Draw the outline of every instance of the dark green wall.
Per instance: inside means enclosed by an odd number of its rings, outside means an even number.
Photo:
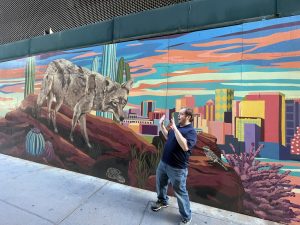
[[[115,18],[114,19],[74,29],[56,33],[50,35],[37,37],[12,43],[6,44],[0,46],[0,61],[4,61],[51,51],[71,49],[100,44],[124,41],[184,32],[225,26],[242,23],[246,21],[266,19],[300,14],[300,0],[201,0],[194,0],[192,1],[171,6]]]

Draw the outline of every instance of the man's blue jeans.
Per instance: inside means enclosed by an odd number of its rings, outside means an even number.
[[[165,163],[161,161],[160,162],[156,171],[156,187],[157,191],[158,199],[164,203],[168,202],[167,190],[169,181],[172,184],[175,195],[177,199],[179,210],[180,213],[183,219],[191,220],[191,214],[189,198],[188,193],[186,189],[186,181],[188,173],[188,169],[181,169],[172,167]]]

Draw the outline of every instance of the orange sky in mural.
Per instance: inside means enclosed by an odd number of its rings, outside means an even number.
[[[48,66],[49,65],[43,65],[39,66],[36,66],[36,74],[44,74]]]
[[[243,42],[245,46],[246,45],[255,45],[249,50],[244,50],[243,55],[243,59],[250,59],[255,60],[264,59],[268,60],[280,58],[287,56],[300,56],[300,51],[289,52],[269,53],[271,52],[265,53],[255,53],[251,54],[251,52],[259,48],[267,46],[278,43],[284,42],[287,40],[291,40],[300,38],[300,29],[297,30],[277,33],[264,37],[245,39],[238,38],[234,39],[219,41],[215,41],[207,43],[193,44],[193,46],[204,47],[208,47],[218,45],[231,44],[236,43],[238,44]],[[273,66],[284,68],[300,68],[296,63],[291,62],[289,63],[283,63],[279,65],[275,65]],[[214,50],[206,50],[206,55],[209,55],[209,61],[214,62],[218,62],[214,55]],[[238,59],[233,55],[235,54],[241,55],[239,53],[230,53],[232,54],[230,58],[234,60]],[[218,52],[218,57],[220,57],[224,54]],[[201,61],[206,62],[205,58],[202,58]]]
[[[162,54],[160,55],[152,56],[144,58],[142,58],[132,62],[130,62],[130,66],[133,67],[137,67],[142,65],[144,69],[145,68],[149,68],[153,67],[154,64],[163,63],[168,63],[168,54]]]
[[[131,91],[141,91],[142,89],[146,89],[157,88],[163,85],[180,84],[185,84],[186,82],[201,83],[206,83],[221,82],[225,82],[222,80],[217,80],[219,81],[213,80],[207,80],[203,81],[184,81],[168,82],[164,82],[153,84],[145,83],[141,83],[136,87],[131,89]],[[169,88],[168,86],[168,90],[176,90],[180,89],[181,90],[185,90],[186,88]],[[204,90],[201,88],[188,88],[190,90]]]
[[[88,57],[95,56],[99,55],[99,53],[93,52],[90,52],[83,54],[73,57],[73,59],[78,59]]]
[[[188,94],[188,91],[195,90],[206,90],[203,88],[193,88],[187,87],[189,88],[169,88],[165,91],[170,90],[186,90]]]
[[[178,76],[190,74],[208,73],[212,73],[219,72],[219,70],[214,70],[210,69],[207,67],[202,67],[198,68],[189,68],[188,70],[181,73],[176,73],[172,72],[174,73],[165,74],[164,76]]]
[[[0,78],[4,79],[8,79],[23,78],[25,75],[25,66],[24,68],[8,69],[0,69]],[[45,65],[41,65],[43,66],[36,66],[36,77],[43,78],[41,77],[44,77],[39,75],[43,75],[47,66]]]
[[[11,86],[7,86],[0,89],[4,92],[10,92],[14,93],[19,92],[17,93],[24,92],[24,84],[18,84]]]
[[[288,176],[288,179],[291,180],[291,184],[295,185],[299,185],[300,183],[300,177],[292,176]],[[299,198],[299,202],[300,204],[300,200]]]
[[[255,50],[255,49],[282,42],[289,40],[297,39],[300,38],[300,29],[296,29],[298,30],[292,30],[284,32],[275,33],[268,36],[253,38],[249,39],[243,38],[245,39],[239,38],[224,40],[213,41],[205,43],[193,44],[193,46],[198,47],[209,47],[219,45],[229,44],[238,43],[243,43],[249,45],[256,45],[253,49],[245,51],[243,52],[247,52]]]
[[[272,45],[277,43],[284,42],[288,40],[291,40],[300,38],[300,28],[299,30],[295,30],[283,32],[275,33],[266,37],[262,37],[249,39],[244,39],[243,42],[248,44],[253,42],[257,44],[256,45],[253,49],[244,51],[244,53],[252,51],[265,46]]]
[[[203,63],[220,62],[229,62],[250,59],[255,60],[259,60],[263,59],[268,60],[274,59],[281,58],[285,55],[288,56],[295,55],[293,56],[300,55],[300,51],[296,51],[292,53],[286,52],[288,53],[252,53],[254,54],[248,53],[249,54],[241,53],[218,53],[219,49],[217,50],[193,51],[175,50],[170,50],[169,54],[171,58],[170,59],[170,63],[187,62],[199,62]],[[180,56],[181,57],[180,61],[175,62],[171,61],[173,56],[177,56],[179,60]]]
[[[279,59],[283,57],[291,56],[291,53],[287,52],[285,53],[256,53],[250,54],[252,53],[247,54],[243,54],[243,60],[262,60],[260,59],[268,60]],[[293,55],[297,55],[300,54],[299,50],[298,52],[293,52]]]
[[[216,53],[216,51],[220,51],[220,49],[216,50],[210,51],[207,50],[199,51],[172,50],[167,51],[169,52],[164,51],[165,53],[161,55],[157,56],[150,56],[146,58],[142,58],[130,63],[130,66],[134,67],[137,66],[143,66],[143,68],[150,68],[154,66],[154,64],[165,63],[169,63],[169,64],[181,62],[198,63],[220,62],[233,61],[241,60],[241,53]],[[149,71],[145,72],[150,74]],[[227,49],[229,48],[225,48],[223,49]],[[170,57],[169,59],[168,61],[168,57]],[[229,47],[232,48],[234,47]]]
[[[0,101],[10,101],[14,100],[14,98],[10,98],[0,97]]]
[[[290,181],[291,179],[291,184],[295,185],[299,185],[300,183],[300,177],[293,176],[289,176],[287,177]],[[289,197],[288,199],[297,204],[300,204],[300,194],[298,193],[297,192],[295,197]]]
[[[35,83],[34,87],[36,87],[34,88],[40,90],[41,86],[41,85],[40,81],[39,83]]]
[[[297,162],[293,163],[295,162],[272,162],[272,164],[279,165],[290,166],[295,167],[293,166],[300,167],[300,163],[295,163]],[[300,176],[299,178],[299,185],[300,183]]]
[[[128,102],[126,105],[127,106],[131,108],[141,107],[138,105],[136,105]]]
[[[195,51],[175,50],[171,50],[169,51],[170,59],[170,63],[187,62],[201,63],[220,62],[229,62],[241,60],[241,53],[218,53],[216,52],[221,50],[219,49],[217,50],[209,50]],[[175,57],[176,61],[173,60],[173,57]],[[225,48],[223,49],[227,49],[229,48]],[[180,61],[177,60],[181,59],[180,60]]]
[[[166,90],[162,90],[162,88],[159,93],[156,92],[151,90],[137,89],[131,89],[130,95],[131,97],[138,96],[142,95],[143,94],[155,96],[162,96],[161,92],[162,94],[162,92],[166,92]]]
[[[180,83],[184,84],[188,82],[195,83],[200,83],[198,84],[203,83],[205,83],[203,84],[208,83],[223,82],[225,81],[223,80],[199,80],[201,81],[193,80],[187,80],[183,81],[169,82],[167,83],[169,84],[180,84]],[[170,89],[169,87],[168,89]]]
[[[161,83],[154,84],[146,83],[141,83],[140,86],[139,84],[137,88],[132,89],[133,91],[136,90],[143,89],[154,88],[159,87],[163,85],[167,85],[169,83],[165,82],[161,82]]]
[[[286,62],[278,63],[274,64],[275,67],[286,68],[300,68],[300,62],[298,61],[294,62]]]
[[[236,43],[242,43],[243,41],[243,39],[241,38],[233,38],[235,39],[221,40],[208,42],[206,43],[192,44],[192,46],[199,47],[209,47],[219,45],[231,44]]]
[[[0,78],[5,79],[9,78],[11,79],[23,77],[24,75],[25,68],[19,68],[15,69],[7,69],[5,70],[1,69],[0,72]]]

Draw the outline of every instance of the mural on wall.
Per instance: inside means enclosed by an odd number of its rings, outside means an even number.
[[[228,27],[142,40],[43,54],[22,59],[0,63],[0,149],[1,153],[100,177],[128,185],[155,191],[155,170],[163,150],[164,141],[158,127],[160,117],[165,113],[169,120],[173,115],[176,120],[179,109],[183,107],[193,107],[195,119],[193,124],[198,133],[198,140],[191,157],[187,185],[192,201],[283,223],[295,224],[300,221],[300,161],[300,19],[296,16]]]

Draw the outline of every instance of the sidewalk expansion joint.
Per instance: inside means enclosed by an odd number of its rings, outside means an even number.
[[[78,206],[76,207],[69,213],[60,221],[55,224],[58,225],[60,224],[70,216],[78,209],[82,206],[93,196],[98,192],[110,182],[108,181],[106,182],[104,183],[106,184],[104,184],[96,190],[89,196],[81,202],[80,202]]]
[[[0,199],[0,201],[6,204],[16,208],[20,210],[30,214],[38,217],[51,223],[54,225],[56,225],[55,222],[41,216],[37,214],[26,209],[22,208],[18,206],[8,202],[2,199]]]
[[[147,212],[149,205],[151,201],[149,200],[143,212],[139,225],[141,225],[143,221],[146,211]]]

